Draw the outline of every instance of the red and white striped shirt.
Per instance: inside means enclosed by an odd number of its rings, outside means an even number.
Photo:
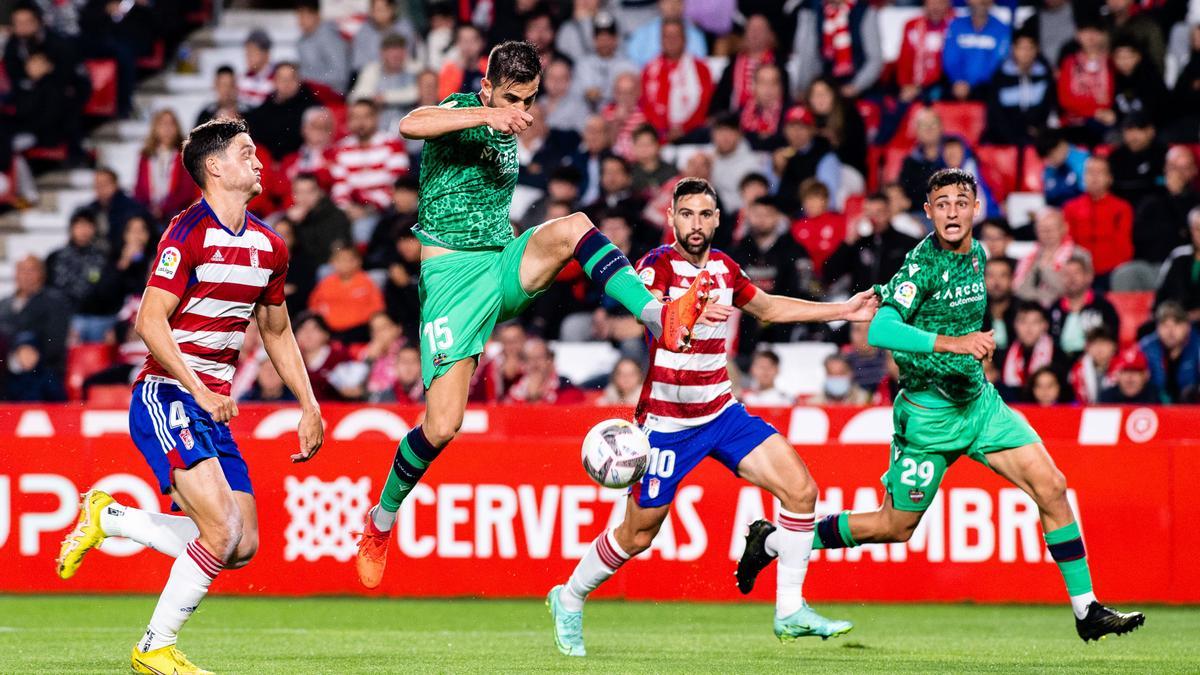
[[[392,201],[393,185],[396,179],[408,172],[409,162],[404,142],[399,136],[383,132],[378,132],[364,143],[350,135],[338,142],[334,149],[334,158],[330,170],[334,180],[332,198],[340,205],[354,202],[372,204],[382,209],[388,207]]]
[[[247,71],[240,76],[237,81],[238,91],[238,100],[241,105],[250,108],[258,107],[275,92],[273,77],[275,67],[273,63],[269,65],[257,71]]]
[[[228,396],[246,328],[256,304],[278,305],[284,302],[284,285],[288,264],[288,252],[282,239],[259,219],[247,212],[245,226],[236,234],[221,224],[203,198],[175,217],[161,239],[147,286],[168,291],[181,299],[169,320],[172,334],[182,353],[184,361],[210,390]],[[179,384],[151,354],[137,377],[137,382],[152,377]]]
[[[727,369],[727,352],[729,340],[736,327],[731,319],[718,326],[696,325],[691,351],[684,353],[670,352],[654,340],[651,345],[650,366],[636,411],[637,422],[648,430],[671,432],[702,425],[710,421],[735,402]],[[671,246],[662,246],[648,253],[638,264],[639,276],[648,289],[662,291],[664,298],[676,298],[686,293],[700,270]],[[755,296],[758,290],[734,260],[720,250],[712,249],[704,268],[714,277],[714,303],[741,308]]]

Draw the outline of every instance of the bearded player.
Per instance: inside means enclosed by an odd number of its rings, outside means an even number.
[[[246,210],[247,203],[262,191],[256,148],[241,120],[214,120],[192,130],[182,148],[182,161],[204,197],[174,218],[160,241],[156,263],[148,279],[135,327],[151,352],[134,385],[129,422],[131,437],[158,479],[160,488],[185,515],[179,516],[147,512],[116,503],[110,495],[94,489],[85,494],[77,527],[63,542],[57,563],[59,576],[66,580],[75,574],[85,553],[110,536],[126,537],[176,559],[143,638],[132,647],[133,672],[191,674],[208,672],[195,667],[176,647],[177,634],[221,571],[246,566],[258,548],[257,512],[247,468],[226,424],[239,412],[229,390],[248,322],[254,315],[266,353],[300,404],[299,451],[291,456],[292,462],[304,462],[320,449],[324,436],[320,414],[283,300],[289,252],[280,236]]]
[[[807,606],[801,593],[813,541],[814,511],[818,490],[802,459],[776,430],[733,398],[727,370],[726,343],[731,329],[730,312],[734,306],[763,321],[782,323],[846,320],[868,321],[879,305],[872,291],[863,292],[844,303],[816,303],[767,293],[754,286],[733,259],[710,245],[719,217],[715,191],[706,180],[686,177],[677,184],[668,214],[677,242],[652,251],[638,263],[640,278],[657,298],[682,296],[694,279],[707,270],[717,282],[705,318],[721,317],[726,321],[696,327],[691,352],[679,353],[664,349],[658,340],[652,344],[649,370],[635,414],[654,448],[646,475],[631,491],[622,524],[599,535],[565,584],[553,587],[548,596],[556,645],[564,655],[585,656],[581,616],[586,597],[634,556],[648,549],[666,518],[680,482],[706,457],[713,457],[737,475],[780,499],[779,528],[762,542],[780,560],[774,630],[780,640],[789,641],[802,636],[833,637],[850,631],[852,623],[826,619]]]
[[[425,418],[400,442],[378,503],[366,517],[355,564],[361,583],[371,589],[381,584],[389,539],[401,502],[460,429],[477,360],[496,323],[519,315],[574,259],[594,283],[643,322],[668,350],[686,350],[690,333],[703,311],[711,278],[701,274],[688,292],[673,302],[663,303],[642,285],[627,258],[581,213],[553,220],[514,237],[509,212],[519,167],[516,135],[526,130],[534,118],[528,113],[540,85],[540,63],[536,48],[527,42],[506,42],[492,49],[479,93],[453,94],[437,106],[417,108],[400,122],[400,133],[410,139],[423,139],[417,236],[423,247],[419,282],[422,372],[427,393]]]
[[[846,512],[825,517],[818,523],[815,549],[908,541],[934,498],[947,468],[963,454],[981,463],[1027,493],[1037,505],[1046,543],[1064,578],[1079,636],[1085,641],[1128,632],[1145,623],[1142,612],[1120,613],[1099,604],[1094,594],[1081,531],[1066,495],[1066,482],[1039,437],[1024,418],[1003,403],[993,385],[984,378],[982,360],[992,357],[995,347],[991,331],[980,332],[986,304],[983,270],[986,258],[982,246],[973,240],[971,227],[979,205],[976,182],[972,174],[955,169],[938,170],[928,181],[925,212],[936,230],[908,254],[902,267],[885,287],[875,287],[883,303],[869,330],[870,344],[893,351],[903,387],[893,407],[894,433],[889,467],[882,480],[887,494],[882,507],[875,512]],[[762,541],[751,541],[739,565],[739,579],[752,585],[754,577],[775,555]]]

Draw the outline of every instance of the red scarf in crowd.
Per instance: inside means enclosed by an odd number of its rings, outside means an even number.
[[[1017,388],[1025,385],[1028,375],[1043,367],[1051,365],[1054,352],[1054,346],[1053,339],[1046,334],[1037,340],[1029,355],[1025,354],[1027,350],[1020,342],[1015,342],[1009,349],[1004,362],[1002,374],[1002,383],[1007,386]]]
[[[747,134],[762,136],[774,136],[778,131],[783,111],[782,102],[767,108],[753,103],[743,107],[740,119],[740,125],[743,132]]]
[[[852,46],[852,38],[850,30],[850,14],[857,0],[845,0],[839,3],[834,0],[827,0],[823,6],[824,15],[822,45],[822,53],[825,61],[831,65],[832,75],[836,77],[847,77],[853,74],[854,68]]]
[[[733,66],[732,93],[732,103],[735,109],[742,108],[751,102],[753,94],[752,87],[754,75],[759,67],[766,64],[773,64],[775,60],[774,55],[768,51],[759,56],[739,55],[735,58]]]

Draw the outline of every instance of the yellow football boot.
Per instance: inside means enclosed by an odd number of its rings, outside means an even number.
[[[83,495],[78,520],[75,528],[62,542],[59,555],[56,560],[57,572],[60,578],[65,580],[71,578],[77,571],[85,554],[93,548],[100,545],[107,536],[100,527],[100,515],[103,509],[114,502],[113,498],[105,492],[93,489]]]
[[[194,664],[174,645],[170,645],[143,653],[135,645],[132,650],[131,659],[132,672],[150,675],[214,675],[211,671],[203,670]]]

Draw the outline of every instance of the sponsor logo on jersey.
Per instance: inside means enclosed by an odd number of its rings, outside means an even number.
[[[249,247],[249,253],[251,266],[256,269],[260,267],[259,262],[258,250],[253,247]]]
[[[182,428],[179,432],[180,437],[186,449],[191,450],[194,446],[194,439],[189,428]]]
[[[181,260],[181,252],[175,247],[168,247],[161,254],[154,274],[168,279],[173,279],[179,267]]]
[[[215,250],[213,254],[210,259],[210,262],[217,263],[224,262],[224,258],[219,250]]]
[[[910,278],[916,274],[920,269],[917,264],[908,264],[908,273]]]
[[[644,285],[648,286],[652,285],[655,279],[655,270],[651,267],[646,267],[637,275]]]
[[[949,271],[947,270],[948,271],[944,271],[942,277],[944,282],[948,282],[949,275]]]
[[[917,292],[917,288],[915,284],[909,281],[900,284],[896,289],[894,296],[896,301],[906,308],[911,308],[912,304],[916,298]]]

